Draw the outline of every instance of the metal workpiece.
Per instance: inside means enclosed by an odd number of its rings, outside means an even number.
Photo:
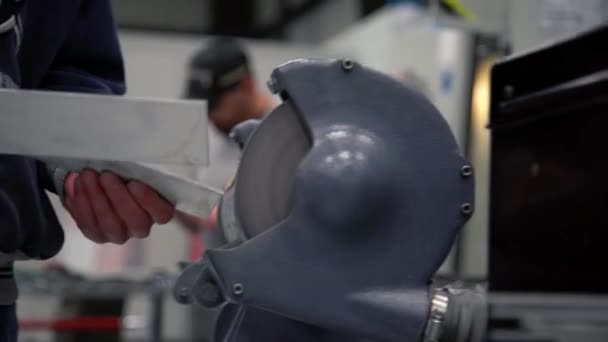
[[[233,190],[232,210],[224,208],[224,215],[233,217],[246,240],[225,248],[213,248],[205,254],[212,276],[228,303],[241,309],[223,314],[225,328],[221,341],[239,341],[241,336],[267,341],[417,341],[423,337],[432,306],[428,286],[431,278],[447,255],[460,228],[469,218],[474,206],[472,169],[462,167],[470,164],[459,154],[456,142],[445,120],[427,99],[393,79],[357,63],[338,60],[298,60],[277,67],[271,77],[283,100],[282,104],[266,118],[252,134],[244,149]]]
[[[44,161],[52,168],[58,168],[66,170],[75,171],[86,169],[96,170],[98,172],[110,171],[126,180],[130,180],[134,179],[149,185],[167,200],[175,205],[176,209],[188,213],[192,215],[203,216],[209,215],[214,207],[219,203],[222,193],[221,191],[195,181],[170,172],[164,169],[162,165],[154,164],[113,161],[94,160],[59,158],[40,158]]]
[[[2,124],[0,128],[0,153],[31,156],[46,162],[55,176],[65,177],[69,171],[80,171],[87,168],[100,172],[110,171],[128,180],[138,180],[151,186],[180,210],[195,215],[206,216],[221,198],[221,191],[165,170],[167,165],[180,165],[184,170],[205,168],[208,164],[208,127],[205,102],[199,101],[163,100],[131,98],[116,96],[0,89],[0,101],[2,109]],[[63,186],[62,179],[55,179],[59,188]],[[58,194],[62,194],[62,189],[57,189]]]
[[[152,163],[206,166],[209,162],[208,155],[207,119],[205,102],[199,101],[143,99],[118,96],[20,90],[0,89],[0,102],[2,106],[2,125],[0,129],[0,152],[6,154],[26,155],[40,157],[54,157]]]

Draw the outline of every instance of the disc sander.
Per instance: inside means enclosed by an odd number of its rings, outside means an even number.
[[[293,189],[295,176],[300,163],[312,146],[312,141],[305,127],[297,114],[293,105],[286,101],[268,115],[248,140],[242,155],[236,180],[230,191],[234,191],[233,196],[227,196],[227,201],[232,201],[234,213],[237,223],[246,238],[252,237],[279,223],[288,216],[293,203]]]

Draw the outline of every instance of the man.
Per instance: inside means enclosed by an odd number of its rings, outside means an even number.
[[[220,190],[226,188],[235,175],[240,157],[240,146],[245,142],[237,142],[230,138],[231,131],[239,124],[248,120],[262,119],[273,107],[273,100],[257,88],[247,53],[239,42],[231,38],[213,38],[192,56],[190,61],[185,92],[185,97],[191,99],[204,99],[208,102],[209,138],[210,166],[194,177],[202,183]],[[215,209],[209,217],[201,218],[179,213],[176,218],[194,234],[191,246],[191,258],[195,260],[201,257],[204,248],[222,244],[215,233],[217,218],[217,210]],[[203,340],[211,339],[219,311],[193,307],[193,335],[199,337]],[[203,238],[198,235],[201,231]]]
[[[84,235],[95,242],[123,243],[131,237],[141,238],[147,236],[153,223],[166,223],[174,215],[174,207],[149,187],[136,181],[125,181],[110,172],[99,174],[90,170],[66,175],[63,170],[53,170],[35,159],[0,154],[0,341],[17,341],[15,306],[17,295],[13,274],[13,261],[24,259],[46,259],[56,254],[63,244],[63,231],[45,194],[44,189],[62,194],[63,201]],[[0,4],[0,86],[4,88],[17,88],[96,93],[101,94],[123,94],[125,90],[122,60],[109,0],[2,0]],[[0,103],[0,121],[2,107]]]
[[[193,55],[189,67],[189,78],[186,85],[185,97],[191,99],[205,99],[208,103],[209,130],[210,152],[210,167],[206,169],[196,176],[197,180],[206,185],[219,189],[224,189],[235,175],[240,157],[240,146],[245,142],[235,142],[229,136],[231,131],[239,124],[249,120],[261,119],[274,108],[273,99],[257,87],[246,49],[236,39],[225,37],[212,39]],[[201,228],[212,228],[215,223],[214,213],[207,219],[191,217],[179,213],[178,217],[186,226],[197,231]]]
[[[204,99],[208,101],[208,116],[211,123],[209,131],[210,139],[210,169],[200,176],[205,183],[220,189],[225,187],[226,183],[232,178],[236,169],[240,155],[239,146],[229,138],[230,131],[237,125],[251,119],[262,119],[273,107],[272,99],[257,88],[246,50],[239,42],[231,38],[214,38],[193,56],[190,63],[189,76],[185,97],[192,99]]]

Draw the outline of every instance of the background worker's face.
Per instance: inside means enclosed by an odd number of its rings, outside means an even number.
[[[248,119],[252,118],[255,111],[255,87],[250,78],[242,81],[237,87],[225,93],[219,100],[212,112],[209,113],[209,117],[215,126],[220,130],[227,133],[236,125]]]

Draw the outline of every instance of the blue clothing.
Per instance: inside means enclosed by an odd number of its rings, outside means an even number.
[[[0,20],[15,14],[17,25],[11,30],[0,34],[0,72],[5,86],[11,83],[20,88],[112,94],[122,94],[125,90],[123,64],[109,0],[3,0],[0,10]],[[63,232],[43,189],[54,191],[53,183],[44,165],[34,159],[17,156],[0,155],[0,253],[11,254],[19,251],[27,257],[44,259],[56,255],[63,243]]]
[[[2,0],[0,4],[0,87],[109,94],[121,94],[125,92],[123,64],[109,0]],[[17,293],[12,273],[12,259],[16,254],[20,257],[42,259],[49,258],[56,254],[62,246],[64,238],[63,231],[44,190],[54,191],[53,182],[44,164],[31,158],[9,155],[0,155],[0,342],[17,342],[17,322],[14,303]]]
[[[8,342],[17,341],[17,332],[18,328],[16,314],[16,309],[14,303],[13,305],[1,306],[0,304],[0,342]]]

